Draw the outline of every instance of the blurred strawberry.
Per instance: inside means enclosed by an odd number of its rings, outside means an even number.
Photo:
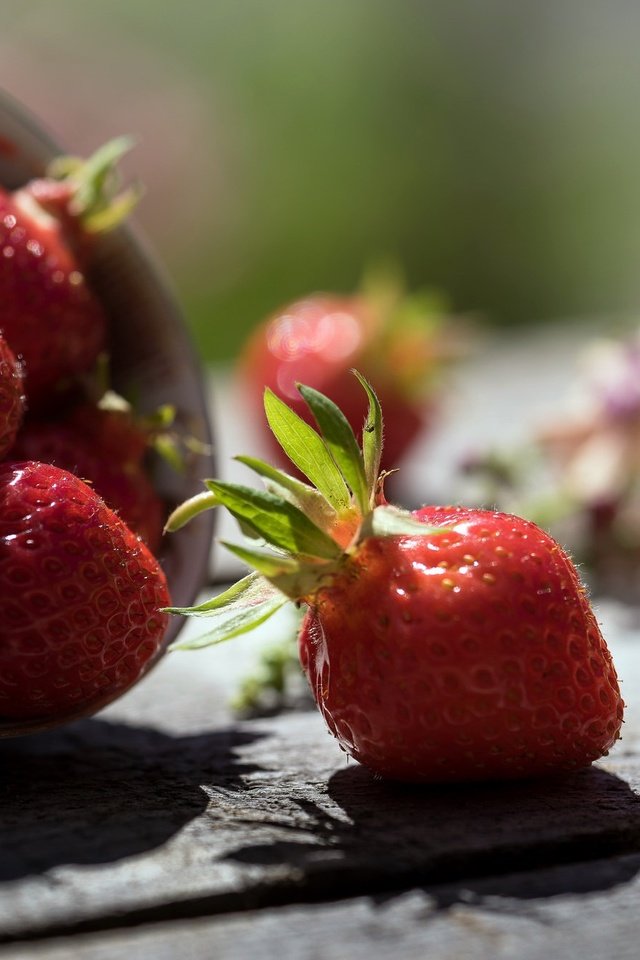
[[[362,291],[349,297],[320,292],[282,308],[256,328],[245,347],[238,365],[240,385],[255,412],[257,424],[263,425],[262,410],[264,387],[268,387],[309,423],[313,421],[295,386],[301,381],[330,396],[343,411],[355,432],[361,429],[366,413],[366,403],[350,370],[356,366],[374,385],[385,411],[388,434],[384,453],[383,470],[396,467],[419,434],[426,429],[434,416],[444,371],[459,353],[463,342],[459,330],[448,324],[443,304],[433,295],[405,296],[397,278],[378,274],[365,283]],[[265,431],[265,443],[277,461],[284,464],[283,455],[270,432]]]
[[[15,354],[24,362],[26,392],[30,408],[50,406],[58,392],[92,368],[107,342],[107,319],[104,309],[89,286],[85,274],[92,237],[119,224],[136,202],[137,193],[133,188],[115,197],[114,166],[129,145],[128,139],[120,138],[104,146],[85,162],[63,156],[53,163],[46,178],[33,180],[13,193],[0,188],[0,298],[3,305],[2,326],[4,335]]]
[[[25,409],[25,402],[22,365],[16,358],[3,336],[0,334],[0,458],[4,457],[12,447],[23,417]]]

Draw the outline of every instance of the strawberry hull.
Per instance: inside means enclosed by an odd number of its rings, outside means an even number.
[[[583,767],[605,754],[619,736],[622,719],[622,703],[613,662],[570,560],[549,536],[521,519],[485,511],[419,510],[424,521],[451,527],[442,535],[365,540],[331,587],[320,591],[303,621],[299,639],[300,660],[321,713],[344,750],[377,773],[391,779],[431,782],[542,776]]]

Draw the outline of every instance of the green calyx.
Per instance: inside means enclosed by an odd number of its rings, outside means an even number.
[[[70,198],[68,204],[68,213],[80,223],[85,233],[103,233],[115,228],[125,220],[138,202],[142,194],[142,188],[137,182],[121,190],[117,164],[133,145],[132,137],[121,136],[106,143],[86,160],[72,156],[61,156],[52,161],[46,172],[48,178],[66,183],[70,188]]]
[[[265,413],[273,433],[291,461],[310,480],[309,484],[255,458],[241,457],[236,458],[262,478],[264,490],[211,479],[204,481],[206,490],[180,505],[169,517],[165,530],[175,532],[203,511],[222,505],[237,521],[246,540],[245,545],[222,544],[255,571],[212,601],[190,608],[168,608],[171,613],[208,618],[209,631],[203,638],[173,645],[180,649],[217,643],[253,629],[290,601],[310,603],[321,588],[329,585],[364,539],[371,537],[426,535],[434,530],[414,519],[409,513],[387,505],[383,499],[380,466],[383,438],[383,419],[379,401],[371,385],[354,370],[369,400],[360,446],[349,423],[336,405],[320,392],[302,384],[297,387],[313,415],[318,429],[312,428],[268,389],[265,393]]]
[[[442,378],[452,365],[468,354],[472,344],[471,332],[459,317],[453,317],[447,299],[436,290],[429,289],[408,293],[399,265],[386,261],[372,265],[366,272],[361,282],[360,297],[367,308],[371,326],[365,357],[367,369],[375,373],[380,382],[391,381],[396,389],[410,401],[429,395],[440,385]]]

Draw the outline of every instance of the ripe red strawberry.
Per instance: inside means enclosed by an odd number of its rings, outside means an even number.
[[[257,571],[211,602],[179,612],[211,618],[212,631],[192,647],[232,637],[263,621],[289,599],[309,606],[299,636],[300,659],[322,716],[344,750],[382,776],[409,781],[443,781],[536,776],[583,767],[605,754],[618,737],[624,711],[612,660],[573,564],[558,544],[534,524],[512,515],[462,508],[426,507],[411,514],[385,504],[379,477],[383,417],[376,396],[363,379],[370,400],[361,451],[345,418],[327,397],[308,387],[298,387],[319,425],[317,434],[271,393],[265,395],[266,418],[289,456],[316,486],[310,486],[253,458],[239,458],[264,478],[268,492],[211,480],[205,481],[208,491],[180,506],[168,522],[172,530],[203,509],[222,504],[239,520],[244,533],[275,549],[227,546]]]
[[[450,329],[446,329],[442,308],[430,299],[403,298],[399,291],[389,288],[389,297],[365,293],[349,296],[319,293],[285,306],[256,328],[246,345],[239,363],[239,377],[243,391],[262,423],[262,396],[265,385],[289,405],[308,423],[314,422],[296,387],[299,380],[332,397],[355,431],[360,430],[366,414],[366,400],[350,372],[353,367],[360,368],[374,386],[384,409],[388,435],[386,439],[383,468],[390,469],[397,465],[420,433],[427,428],[434,415],[443,369],[456,351]],[[269,431],[265,431],[265,444],[279,463],[283,461],[282,452]]]
[[[0,459],[6,455],[13,445],[25,412],[25,398],[24,394],[22,365],[16,358],[3,336],[0,334]]]
[[[93,368],[99,355],[107,346],[107,319],[104,308],[90,287],[85,274],[91,235],[115,226],[134,203],[132,193],[113,200],[110,191],[113,165],[129,145],[126,140],[117,140],[105,146],[85,163],[62,157],[53,169],[54,176],[32,181],[13,193],[0,188],[0,299],[2,303],[2,330],[13,351],[24,361],[26,391],[31,408],[50,406],[56,394]]]
[[[66,415],[55,420],[28,420],[19,435],[11,453],[12,459],[41,461],[52,464],[69,471],[92,485],[96,491],[136,534],[140,535],[154,554],[159,550],[167,509],[163,500],[156,491],[147,472],[144,458],[150,444],[150,435],[127,409],[110,409],[83,402],[70,410]]]
[[[619,733],[622,709],[615,670],[594,616],[567,556],[547,534],[523,519],[490,511],[426,508],[416,514],[425,522],[449,529],[419,538],[368,538],[346,567],[339,581],[318,592],[300,633],[300,658],[326,723],[348,753],[387,777],[408,780],[447,780],[542,775],[556,769],[579,767],[602,756]]]
[[[43,463],[25,462],[0,464],[0,703],[1,733],[19,732],[21,722],[46,726],[94,712],[126,691],[147,671],[160,652],[168,615],[159,610],[169,602],[166,582],[159,565],[146,547],[86,484],[68,472]]]

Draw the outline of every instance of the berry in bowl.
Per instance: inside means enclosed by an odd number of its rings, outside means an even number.
[[[29,733],[97,712],[132,687],[156,662],[177,635],[183,621],[164,612],[165,606],[191,604],[207,579],[213,525],[207,515],[178,535],[163,537],[164,522],[174,505],[200,489],[200,477],[212,474],[211,438],[203,374],[169,285],[138,234],[123,221],[136,200],[136,188],[119,189],[116,163],[130,144],[123,137],[105,145],[85,161],[67,155],[23,108],[0,95],[0,295],[3,303],[0,336],[0,737]]]

